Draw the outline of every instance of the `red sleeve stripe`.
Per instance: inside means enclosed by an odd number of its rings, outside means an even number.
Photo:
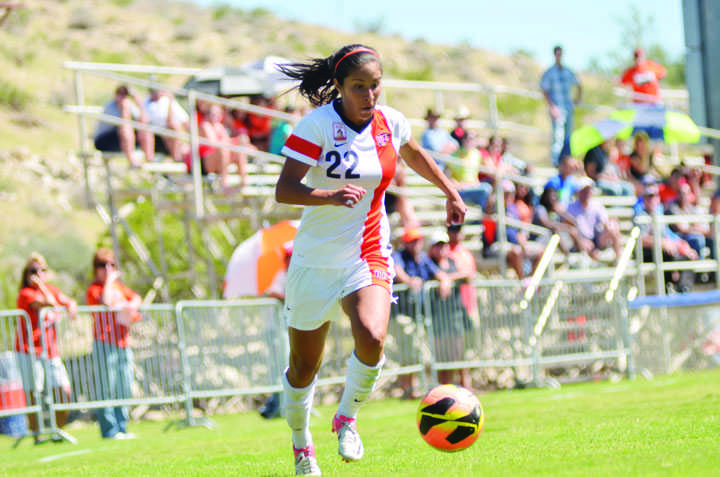
[[[287,140],[285,146],[305,156],[309,157],[313,159],[318,160],[323,149],[319,146],[306,140],[292,134]]]

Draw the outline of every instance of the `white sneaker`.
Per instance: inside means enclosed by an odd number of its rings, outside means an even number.
[[[356,461],[362,458],[364,453],[364,448],[356,427],[356,420],[353,418],[348,418],[342,415],[336,414],[333,419],[332,427],[332,431],[338,434],[338,452],[340,456],[347,461]]]
[[[124,440],[135,439],[137,436],[135,434],[131,433],[118,432],[109,439],[116,440]]]
[[[293,446],[293,450],[295,458],[295,465],[296,475],[321,476],[321,471],[317,463],[313,446],[309,445],[307,448],[297,449]]]

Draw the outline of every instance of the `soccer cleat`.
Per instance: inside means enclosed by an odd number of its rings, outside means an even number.
[[[295,465],[296,475],[321,476],[321,471],[317,463],[313,446],[309,445],[308,447],[298,449],[293,446],[293,450],[295,458]]]
[[[336,414],[333,419],[332,426],[332,431],[338,434],[338,453],[345,461],[356,461],[362,458],[364,451],[363,444],[357,431],[355,419]]]

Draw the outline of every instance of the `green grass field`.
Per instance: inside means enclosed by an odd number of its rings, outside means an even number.
[[[586,475],[591,476],[674,475],[687,476],[720,475],[720,369],[652,379],[567,385],[559,389],[538,389],[480,394],[485,413],[485,429],[476,443],[468,450],[453,454],[436,451],[423,442],[414,424],[418,401],[373,400],[360,412],[359,429],[365,444],[365,459],[353,464],[343,463],[337,455],[335,435],[329,432],[334,407],[321,406],[311,421],[318,459],[325,476],[395,476]],[[264,420],[255,412],[213,417],[217,429],[175,427],[164,433],[165,422],[135,422],[130,430],[140,435],[136,441],[107,441],[100,439],[96,425],[72,429],[80,444],[47,444],[35,447],[27,438],[14,450],[11,438],[0,437],[0,475],[33,475],[73,476],[84,475],[161,476],[261,476],[294,475],[289,435],[284,419]]]

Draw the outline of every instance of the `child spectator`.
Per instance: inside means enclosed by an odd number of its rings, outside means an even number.
[[[134,128],[129,124],[116,125],[100,120],[94,135],[94,143],[96,150],[104,152],[123,152],[133,168],[141,167],[141,162],[135,159],[133,155],[136,145],[136,134]],[[120,118],[124,120],[132,120],[147,123],[147,116],[142,106],[142,101],[136,93],[130,91],[126,85],[116,87],[114,98],[104,106],[103,114]],[[149,162],[154,159],[154,135],[148,130],[137,130],[137,139],[145,155],[145,159]]]

